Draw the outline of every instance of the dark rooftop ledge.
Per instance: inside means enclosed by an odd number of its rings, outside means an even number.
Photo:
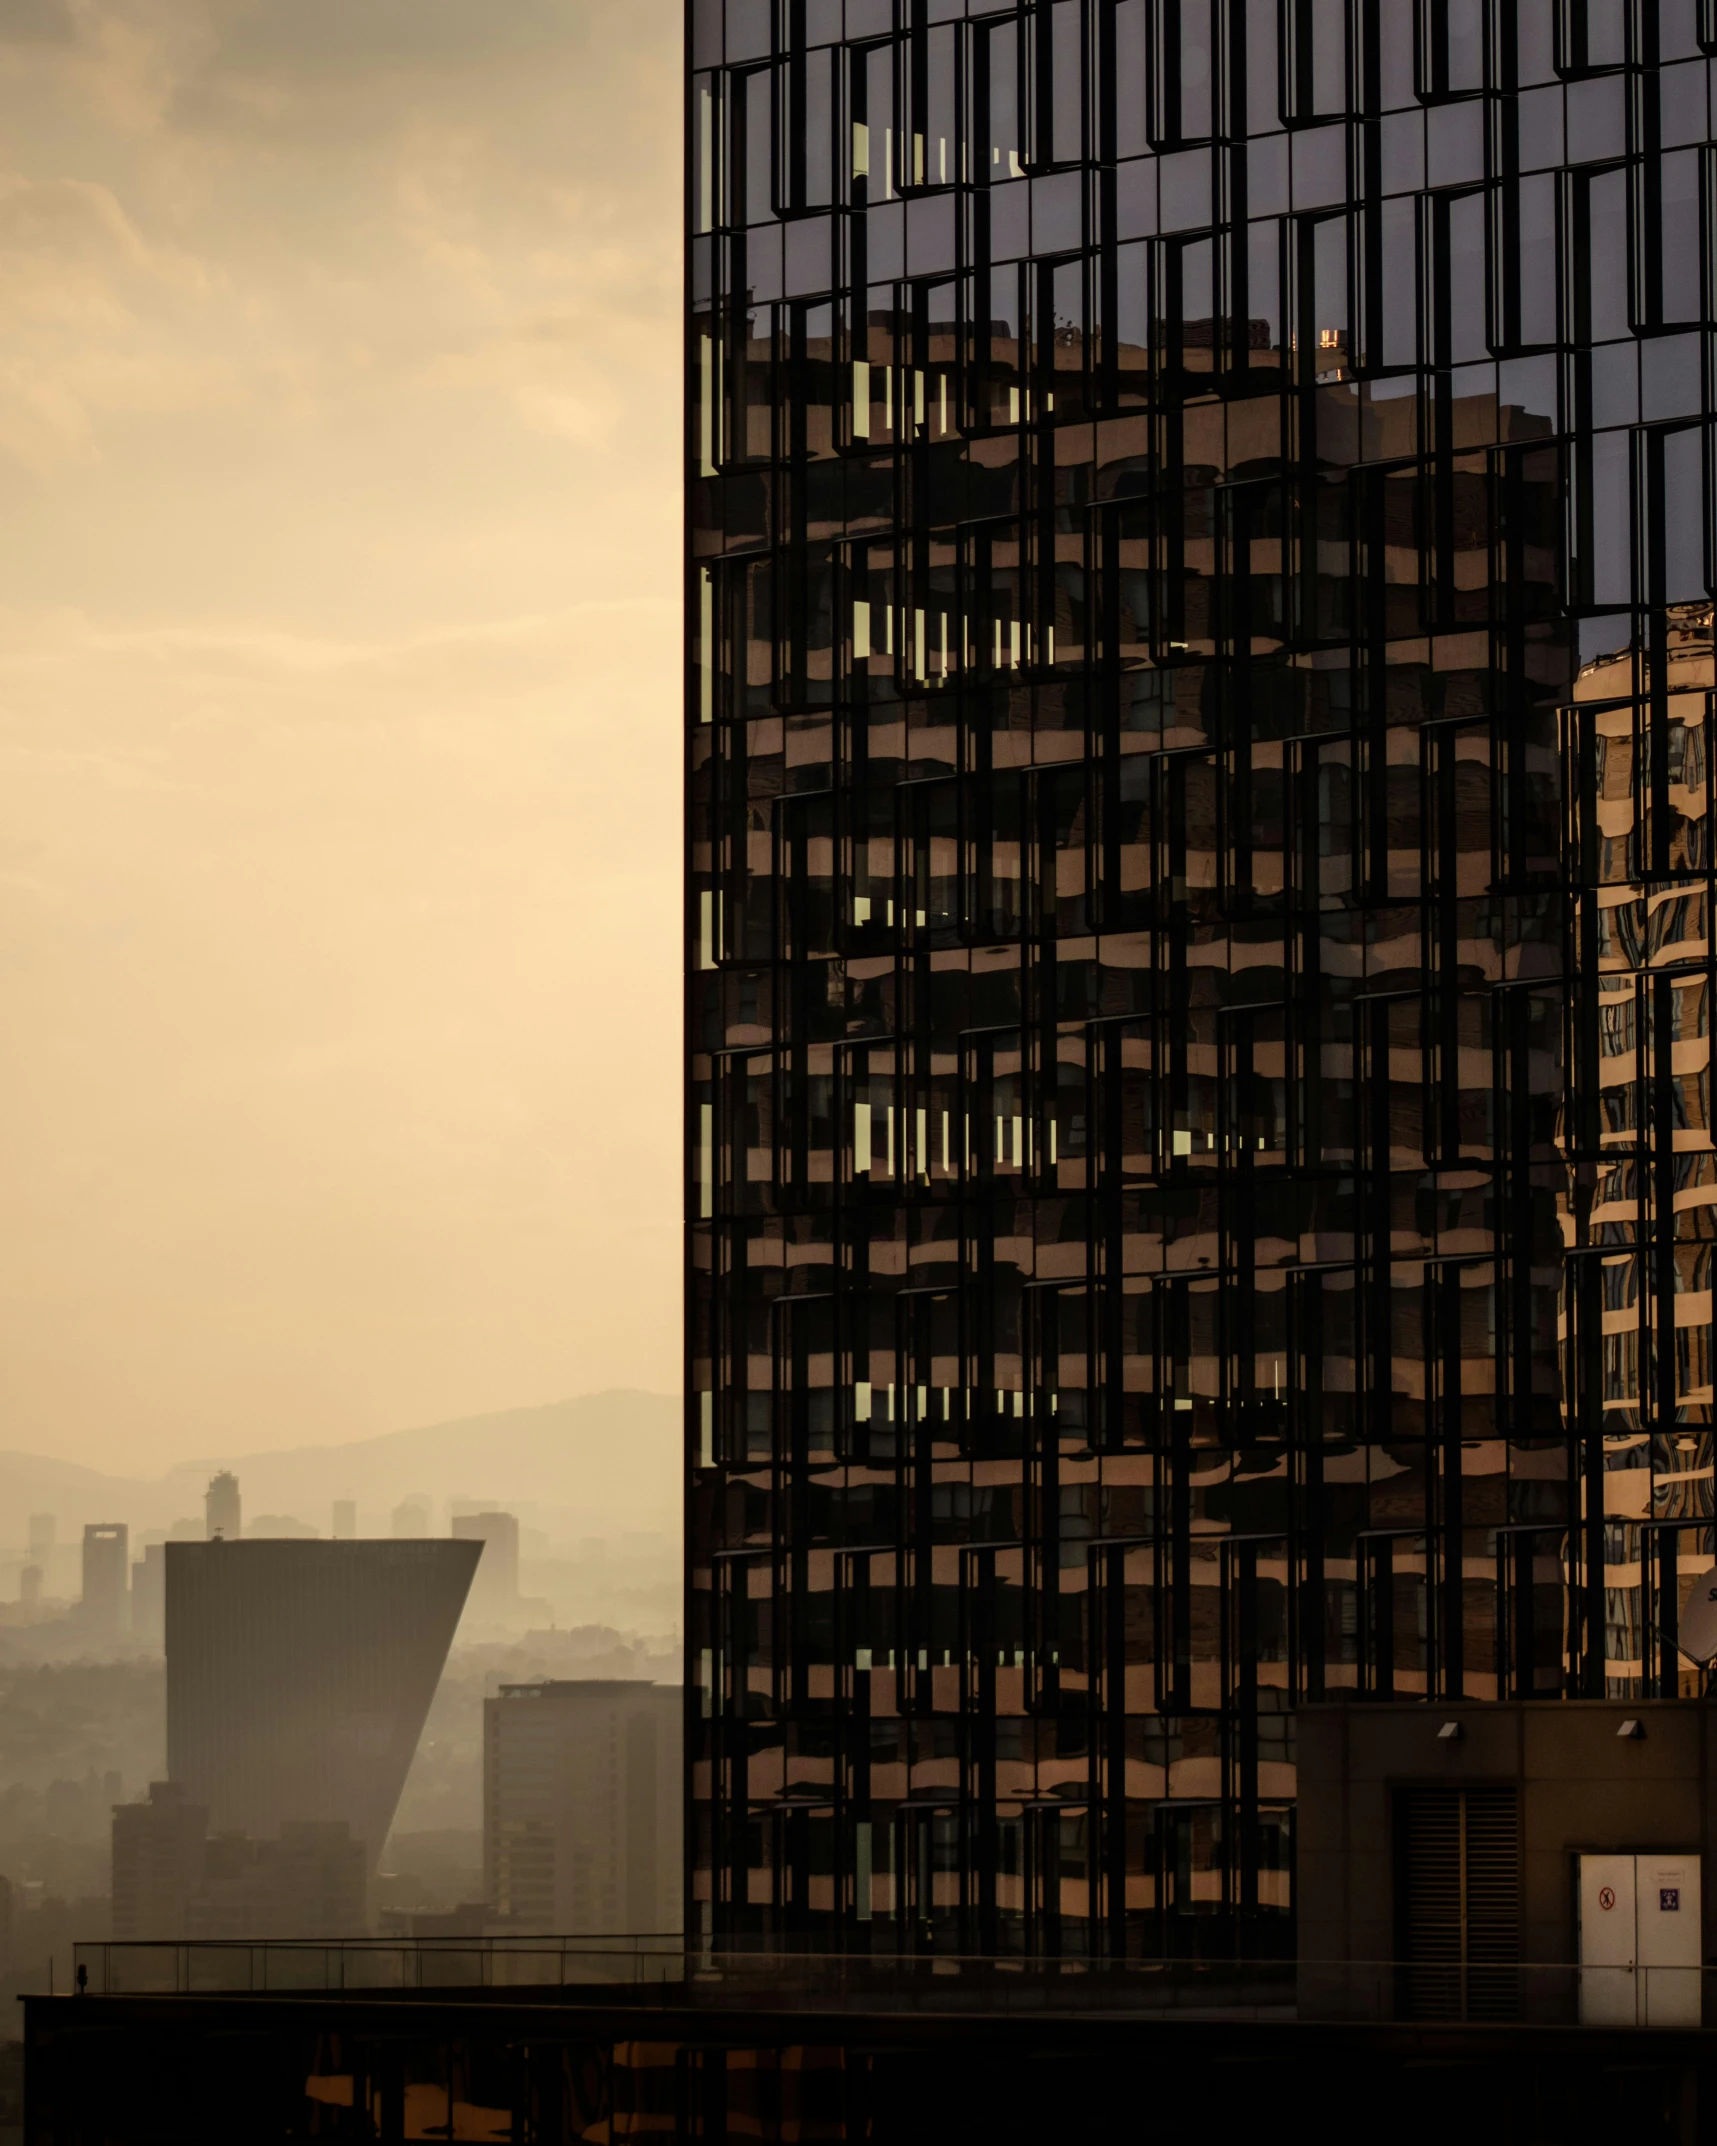
[[[679,1985],[642,1989],[588,1986],[576,1989],[443,1988],[423,1991],[24,1997],[25,2036],[49,2035],[70,2049],[112,2033],[156,2035],[351,2033],[381,2038],[500,2035],[509,2042],[622,2041],[641,2036],[661,2045],[956,2049],[989,2046],[1000,2055],[1122,2046],[1180,2057],[1194,2066],[1250,2060],[1319,2063],[1341,2051],[1412,2061],[1560,2060],[1576,2051],[1581,2063],[1717,2064],[1717,2028],[1592,2027],[1573,2020],[1299,2017],[1290,2009],[1111,2007],[1082,2012],[1029,2006],[1010,2013],[973,1999],[934,2006],[905,2002],[836,2005],[783,1992],[772,2002],[706,2004]]]

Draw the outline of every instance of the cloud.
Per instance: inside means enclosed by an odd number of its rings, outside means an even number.
[[[208,294],[208,280],[196,258],[170,245],[151,244],[109,186],[74,176],[40,178],[0,170],[0,280],[7,292],[8,330],[0,349],[0,453],[36,470],[95,455],[104,419],[143,412],[202,410],[233,391],[233,376],[226,358],[195,333],[194,324]]]
[[[9,44],[72,43],[77,33],[72,11],[66,0],[0,0],[0,47]]]
[[[0,173],[0,256],[9,267],[72,276],[87,262],[135,269],[149,264],[149,250],[109,187],[71,178],[33,180],[17,173]]]
[[[0,256],[15,320],[0,377],[0,452],[36,469],[113,452],[112,431],[142,411],[248,405],[279,417],[363,417],[378,393],[462,391],[528,432],[584,446],[645,420],[644,394],[666,388],[667,330],[678,302],[677,135],[669,10],[658,0],[523,0],[497,9],[466,0],[282,8],[243,0],[77,0],[71,46],[0,40],[0,100],[20,166],[0,177]],[[73,143],[83,168],[55,168]]]
[[[0,69],[77,100],[126,134],[232,141],[248,160],[294,142],[384,147],[394,128],[423,120],[496,119],[526,152],[598,174],[622,141],[658,158],[676,142],[680,13],[660,0],[362,0],[295,0],[287,7],[270,0],[5,0],[0,6]]]

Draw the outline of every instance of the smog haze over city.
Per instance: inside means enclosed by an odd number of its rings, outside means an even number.
[[[0,1267],[0,1996],[70,1976],[70,1942],[109,1934],[125,1826],[144,1844],[169,1763],[166,1551],[187,1577],[217,1536],[258,1559],[340,1557],[355,1589],[433,1543],[451,1642],[418,1662],[426,1708],[389,1731],[410,1761],[388,1839],[351,1848],[369,1930],[484,1900],[483,1707],[509,1682],[679,1678],[678,818],[659,809],[678,781],[677,437],[679,260],[678,9],[659,0],[0,0],[0,450],[8,491],[0,620],[0,841],[8,1045],[0,1069],[7,1218]],[[333,1810],[224,1810],[217,1768],[186,1790],[215,1851],[173,1926],[234,1930]],[[468,1596],[455,1538],[483,1544]]]

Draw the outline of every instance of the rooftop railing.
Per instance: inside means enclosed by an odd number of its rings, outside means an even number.
[[[81,1989],[103,1996],[216,1995],[505,1996],[700,2008],[1193,2015],[1290,2020],[1443,2020],[1687,2027],[1717,2020],[1717,1969],[1490,1962],[1135,1960],[940,1955],[841,1955],[699,1950],[672,1936],[531,1936],[503,1935],[334,1940],[210,1940],[88,1943],[74,1948]]]

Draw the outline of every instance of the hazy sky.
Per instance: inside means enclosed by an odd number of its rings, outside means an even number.
[[[678,1379],[678,0],[0,0],[0,1444],[131,1469],[288,1439],[327,1440],[624,1382],[669,1389]]]

